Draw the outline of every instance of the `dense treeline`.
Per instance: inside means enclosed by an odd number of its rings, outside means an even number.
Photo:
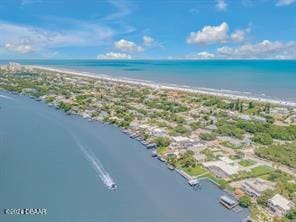
[[[273,145],[266,147],[261,147],[257,149],[255,151],[258,156],[261,157],[277,162],[278,162],[291,167],[296,167],[296,143],[286,143],[288,144],[280,145]]]
[[[277,126],[273,124],[269,123],[263,123],[261,122],[249,121],[240,120],[236,122],[236,126],[241,129],[245,130],[247,132],[254,134],[265,135],[266,138],[269,137],[265,134],[268,134],[271,138],[275,139],[284,140],[296,140],[296,126],[290,125],[292,126]],[[268,142],[266,145],[269,144]]]
[[[174,101],[170,101],[165,99],[151,99],[146,101],[145,102],[145,103],[148,107],[158,109],[160,109],[174,113],[183,112],[187,111],[188,109],[187,107],[179,103]]]

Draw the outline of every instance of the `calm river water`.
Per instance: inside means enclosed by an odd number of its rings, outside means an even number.
[[[170,171],[158,160],[151,157],[151,151],[145,149],[138,141],[132,140],[115,127],[97,122],[91,122],[76,116],[69,116],[46,105],[23,96],[12,95],[5,92],[0,92],[0,209],[0,222],[98,222],[189,222],[193,221],[208,222],[238,222],[247,215],[247,210],[238,214],[228,210],[221,206],[218,201],[223,192],[211,183],[202,181],[202,190],[194,191],[187,185],[185,180],[175,172]],[[93,154],[116,183],[119,188],[115,191],[108,190],[91,163],[83,154],[81,146]],[[44,216],[38,216],[4,215],[3,208],[47,208],[48,214]]]

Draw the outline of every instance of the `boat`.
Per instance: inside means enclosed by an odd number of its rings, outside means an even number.
[[[166,162],[166,159],[162,158],[164,157],[158,156],[158,159],[162,162]]]
[[[252,220],[248,215],[248,217],[241,220],[241,222],[252,222]]]
[[[219,202],[224,206],[229,209],[231,209],[237,206],[238,205],[238,201],[234,199],[229,197],[229,196],[224,195],[220,197],[220,201]]]
[[[197,179],[190,179],[188,182],[189,185],[193,187],[194,186],[200,185],[199,184],[199,183]]]
[[[146,145],[147,149],[152,149],[156,148],[157,145],[154,143],[150,143]]]
[[[108,188],[113,191],[115,191],[117,189],[117,185],[114,183],[112,183],[108,185]]]
[[[157,157],[157,153],[154,149],[152,152],[152,157]]]
[[[173,165],[169,164],[167,164],[168,169],[173,170],[175,170],[175,167]]]

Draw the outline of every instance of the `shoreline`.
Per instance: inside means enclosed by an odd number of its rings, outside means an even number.
[[[102,74],[98,74],[80,71],[68,70],[53,68],[43,66],[31,65],[23,65],[27,68],[37,69],[65,74],[97,79],[102,80],[115,82],[119,83],[123,83],[157,89],[177,91],[200,94],[225,98],[234,100],[236,99],[240,99],[248,101],[253,101],[261,103],[269,103],[275,105],[285,106],[292,107],[296,107],[296,102],[264,98],[243,95],[239,95],[228,93],[213,89],[200,89],[190,88],[174,85],[165,84],[161,83],[159,84],[155,82],[142,80],[134,80],[122,78],[110,77],[106,75]]]
[[[201,192],[208,192],[208,187],[209,187],[214,190],[216,190],[216,189],[224,193],[220,194],[222,195],[226,195],[227,193],[226,191],[217,186],[214,186],[214,184],[207,180],[203,181],[202,182],[201,187],[202,185],[202,190],[206,190]],[[239,219],[242,218],[243,218],[250,214],[245,212],[247,212],[247,210],[245,210],[239,214],[238,215]],[[179,176],[177,172],[174,172],[177,174],[173,176],[171,181],[178,181],[179,179],[181,180],[184,178],[179,178]],[[12,94],[12,96],[22,96],[29,100],[32,100],[34,103],[34,99],[31,98],[25,95],[19,94]],[[224,210],[224,207],[219,205],[218,202],[212,203],[218,205],[217,209]],[[188,188],[187,184],[183,183],[185,192],[190,188]],[[164,164],[164,170],[168,172],[169,175],[170,173],[170,172],[167,168],[166,170],[166,166]],[[81,116],[75,116],[75,118],[78,117],[82,120],[85,119]],[[121,131],[121,128],[113,125],[115,128]],[[8,93],[10,96],[11,92],[9,91],[4,91],[4,93]],[[157,161],[159,165],[162,165],[163,163],[159,161]],[[231,211],[232,214],[237,215],[234,211]],[[62,113],[66,119],[67,117],[62,111]],[[214,200],[218,199],[219,196],[217,194],[217,198]],[[142,151],[146,151],[146,150],[143,146],[144,150]],[[145,155],[146,157],[146,152],[143,152]],[[116,178],[116,174],[114,177]],[[47,108],[51,109],[50,107]],[[53,111],[57,112],[54,110],[53,110]],[[152,162],[154,161],[152,160],[151,160]],[[47,103],[42,103],[45,104]],[[72,123],[72,118],[71,121]],[[0,92],[1,94],[1,90]]]
[[[128,130],[121,127],[119,127],[113,124],[109,124],[103,121],[91,118],[92,117],[84,117],[80,114],[76,113],[70,115],[75,116],[85,120],[98,122],[102,124],[106,124],[111,125],[118,129],[118,130],[129,138],[137,142],[138,142],[148,150],[151,149],[146,146],[150,144],[149,143],[146,145],[141,142],[137,137],[133,137],[132,134],[136,135],[138,134],[130,129]],[[199,184],[202,180],[206,180],[208,181],[224,192],[228,193],[230,192],[223,188],[222,189],[221,185],[216,182],[209,177],[207,176],[202,176],[201,178],[201,175],[196,176],[192,176],[183,170],[178,168],[173,169],[181,178],[185,179],[188,185],[190,180],[197,180]],[[0,90],[0,93],[3,92],[7,93],[12,96],[23,96],[29,99],[33,99],[34,101],[38,102],[42,101],[45,105],[49,105],[49,103],[48,103],[43,100],[37,100],[24,94],[15,94],[10,91],[4,91]],[[12,101],[16,100],[12,97],[0,94],[0,98],[1,98],[7,99]],[[167,166],[167,162],[165,161],[160,161],[158,157],[162,157],[158,155],[155,158],[159,160],[160,163],[161,164],[165,164],[163,165]],[[61,113],[65,114],[65,111]],[[189,185],[193,188],[194,186]],[[51,107],[53,106],[48,106]]]

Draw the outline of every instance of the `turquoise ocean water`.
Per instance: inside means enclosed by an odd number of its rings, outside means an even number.
[[[235,91],[234,93],[241,93],[249,95],[296,102],[296,61],[270,60],[261,60],[244,61],[240,60],[220,61],[205,61],[145,60],[121,61],[82,60],[27,60],[25,61],[18,61],[23,64],[30,64],[51,66],[61,68],[71,69],[91,72],[99,74],[104,74],[116,77],[124,77],[152,81],[160,83],[166,83],[175,84],[183,86],[212,88],[219,90],[228,90]]]

